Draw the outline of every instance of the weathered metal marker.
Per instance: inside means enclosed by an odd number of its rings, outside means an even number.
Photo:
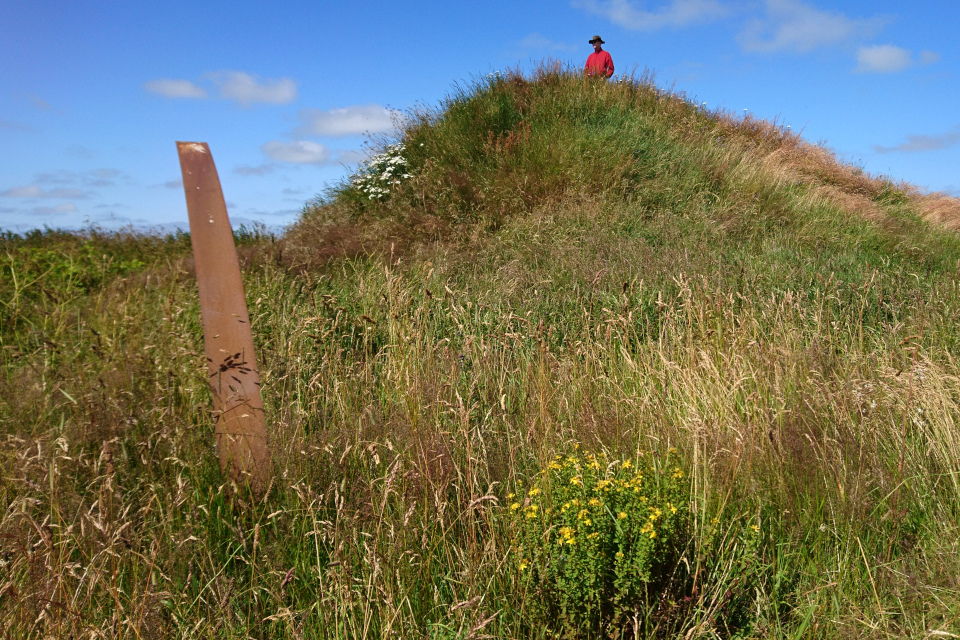
[[[209,378],[214,404],[216,442],[222,468],[236,482],[249,485],[256,494],[262,494],[269,484],[271,466],[258,370],[237,253],[219,178],[207,143],[176,142],[186,198],[198,286]]]

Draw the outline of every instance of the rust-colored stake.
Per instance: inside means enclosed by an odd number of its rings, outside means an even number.
[[[249,319],[235,244],[219,179],[209,148],[206,143],[177,142],[188,213],[198,286],[209,378],[214,402],[216,442],[222,468],[235,482],[248,484],[255,493],[262,494],[270,481],[271,465],[259,379]]]

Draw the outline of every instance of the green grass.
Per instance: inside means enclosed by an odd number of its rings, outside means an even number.
[[[277,478],[259,501],[230,485],[218,472],[189,239],[48,232],[2,240],[0,355],[0,629],[5,637],[535,638],[566,637],[775,638],[933,637],[960,633],[960,376],[957,368],[960,248],[956,233],[925,223],[922,198],[907,187],[851,169],[774,125],[701,110],[643,78],[610,85],[544,70],[531,77],[493,76],[457,90],[443,105],[411,114],[403,138],[408,177],[374,200],[349,181],[305,207],[303,218],[279,241],[256,232],[241,239],[246,284]],[[651,499],[677,506],[683,517],[657,532],[664,545],[644,552],[625,531],[643,531],[649,515],[624,507],[629,530],[606,524],[604,544],[566,557],[548,542],[561,532],[539,511],[509,508],[535,485],[546,499],[567,502],[549,464],[575,450],[598,461],[650,465]],[[631,550],[635,571],[603,559],[615,543]]]

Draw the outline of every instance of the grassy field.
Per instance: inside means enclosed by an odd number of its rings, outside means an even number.
[[[263,499],[227,483],[218,471],[189,236],[45,232],[0,238],[0,635],[12,638],[960,638],[960,236],[960,203],[849,167],[776,124],[707,111],[642,76],[608,84],[552,69],[528,75],[494,74],[459,88],[441,105],[409,114],[402,133],[364,173],[305,205],[301,220],[281,238],[258,232],[237,234],[277,476]]]

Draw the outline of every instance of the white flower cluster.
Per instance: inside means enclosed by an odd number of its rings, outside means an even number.
[[[403,143],[398,143],[387,147],[383,152],[370,158],[352,179],[352,183],[371,200],[375,199],[380,200],[385,198],[389,195],[391,186],[399,185],[402,181],[411,177],[406,171],[407,161],[403,154],[405,148]]]

